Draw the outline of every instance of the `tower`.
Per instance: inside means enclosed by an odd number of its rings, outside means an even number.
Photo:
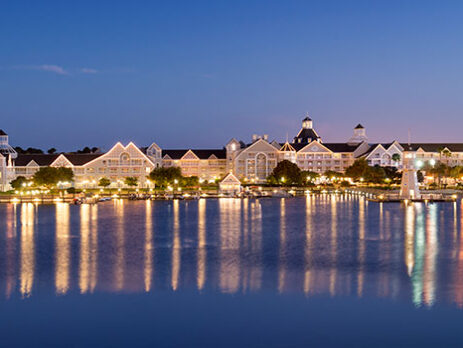
[[[360,124],[358,124],[354,129],[353,136],[349,139],[348,144],[352,144],[353,145],[358,144],[363,142],[368,141],[368,139],[366,135],[366,131],[364,127]]]
[[[294,137],[294,143],[308,144],[314,140],[321,141],[320,137],[313,128],[313,122],[311,118],[307,114],[305,118],[302,121],[302,127],[296,137]]]
[[[420,199],[421,197],[417,177],[417,171],[415,167],[415,152],[411,151],[404,151],[404,159],[405,157],[403,172],[402,170],[402,175],[400,191],[399,195],[401,199]]]
[[[6,157],[10,157],[11,156],[14,160],[17,156],[17,152],[9,145],[9,140],[8,136],[4,131],[0,129],[0,154],[1,154]]]

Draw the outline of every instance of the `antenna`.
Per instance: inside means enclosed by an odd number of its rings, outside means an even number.
[[[409,127],[408,132],[408,144],[410,148],[411,145],[411,130]]]
[[[286,132],[286,142],[288,142],[288,132]]]

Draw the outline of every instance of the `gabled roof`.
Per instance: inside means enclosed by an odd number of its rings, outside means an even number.
[[[6,136],[7,135],[1,128],[0,131],[0,136]]]
[[[104,154],[64,154],[65,157],[75,166],[80,166],[85,164],[103,155]]]
[[[300,142],[295,139],[300,139],[302,143],[309,143],[313,140],[317,140],[320,139],[320,138],[316,132],[311,128],[302,128],[298,134],[294,139],[295,144],[296,143]]]
[[[199,158],[192,150],[188,150],[182,157],[181,159],[199,159]]]
[[[164,150],[163,148],[162,153],[162,157],[167,156],[174,160],[179,160],[189,151],[193,152],[199,159],[209,159],[213,154],[219,159],[226,159],[226,149],[174,149],[170,150],[168,149]]]
[[[353,129],[364,129],[364,127],[360,124],[359,124]]]
[[[290,152],[294,152],[296,151],[294,147],[290,145],[287,141],[281,148],[280,151]]]
[[[304,118],[303,121],[312,121],[312,119],[311,118],[307,116],[307,117]]]
[[[219,183],[222,184],[241,184],[240,180],[234,175],[235,174],[230,173],[225,176],[225,178]]]

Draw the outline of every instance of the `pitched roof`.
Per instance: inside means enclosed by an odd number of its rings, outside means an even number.
[[[75,166],[80,166],[85,164],[103,155],[103,154],[99,153],[101,154],[64,154],[65,157]]]
[[[304,118],[303,121],[312,121],[312,119],[311,118],[307,116],[307,117]]]
[[[230,183],[241,184],[240,180],[233,174],[231,172],[224,177],[220,183],[221,184]]]
[[[300,142],[304,143],[309,143],[310,141],[320,139],[320,138],[316,132],[311,128],[302,128],[298,134],[294,139],[294,142],[297,143],[299,142],[298,140],[300,139]]]
[[[293,152],[295,152],[296,151],[294,147],[290,145],[287,141],[281,148],[280,151]]]
[[[52,164],[61,154],[19,154],[15,161],[15,166],[25,166],[32,161],[36,162],[40,166],[48,166]],[[81,166],[102,155],[103,154],[62,154],[75,166]]]
[[[36,162],[38,166],[48,166],[53,163],[53,161],[57,159],[59,155],[60,154],[18,154],[17,158],[15,160],[15,166],[26,166],[32,161]]]
[[[341,143],[330,143],[320,142],[320,146],[321,145],[325,147],[334,152],[354,152],[361,144],[362,143],[355,144]],[[291,143],[290,145],[297,151],[299,151],[308,145],[307,143]]]
[[[200,159],[209,159],[210,156],[215,155],[219,159],[226,159],[226,149],[170,149],[172,150],[166,149],[168,150],[162,150],[162,158],[166,155],[175,160],[180,159],[190,150]]]
[[[1,128],[0,131],[0,136],[6,136],[7,135]]]
[[[359,124],[353,129],[364,129],[364,127],[360,124]]]
[[[353,152],[362,144],[360,143],[356,144],[340,143],[322,143],[322,145],[326,147],[330,150],[334,152]]]
[[[463,152],[463,143],[412,143],[410,144],[404,143],[399,144],[407,151],[416,151],[420,148],[421,148],[426,152],[439,152],[440,149],[448,148],[451,152]]]

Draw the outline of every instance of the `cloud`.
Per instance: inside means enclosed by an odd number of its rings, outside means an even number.
[[[61,75],[69,75],[69,74],[63,67],[56,65],[41,65],[35,67],[35,70],[39,70],[41,71],[52,72]]]
[[[81,73],[88,74],[94,74],[98,73],[98,70],[91,68],[81,68],[80,71]]]

